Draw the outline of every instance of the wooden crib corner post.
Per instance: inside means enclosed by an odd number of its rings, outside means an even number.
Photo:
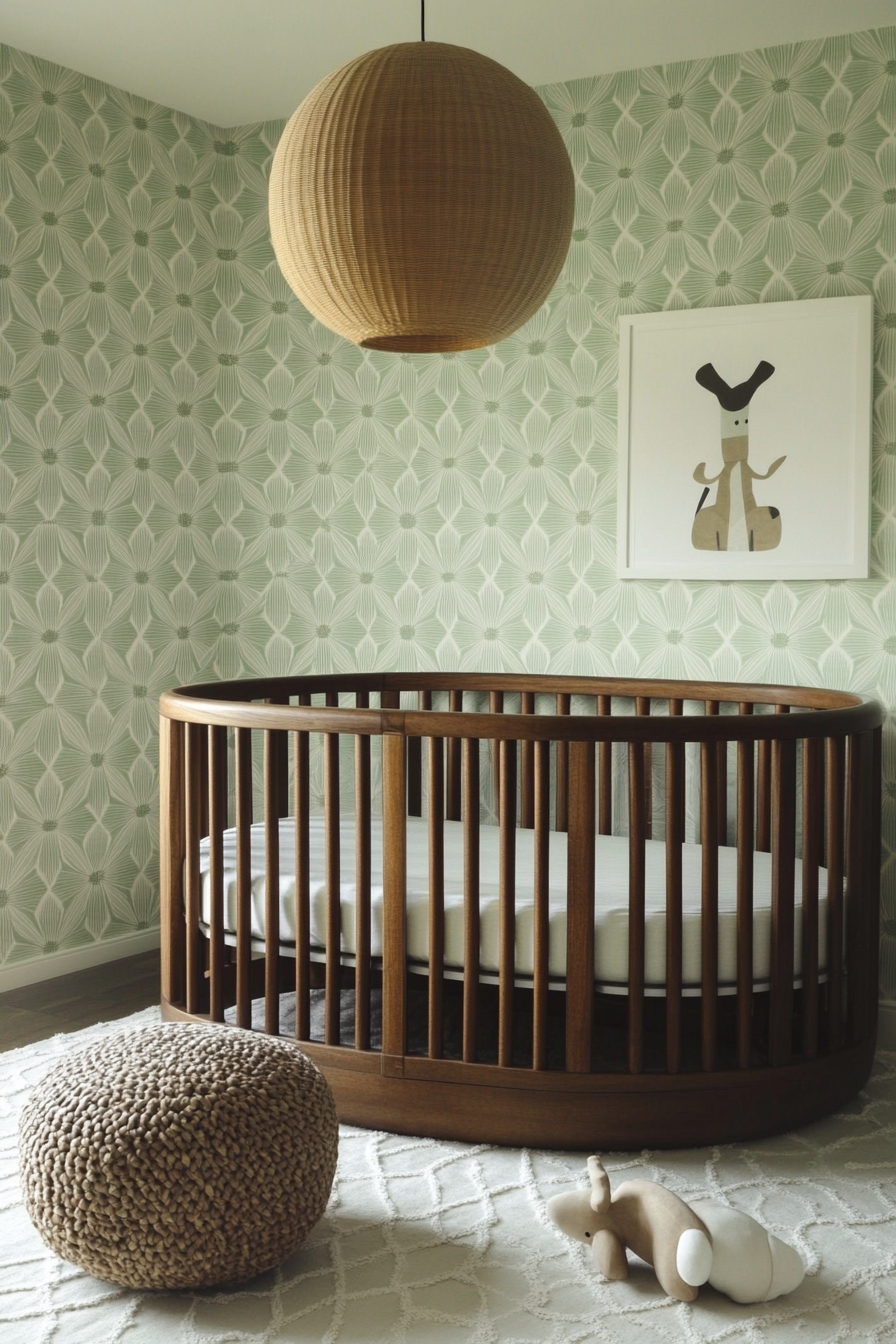
[[[163,715],[160,719],[160,913],[161,935],[161,995],[167,1003],[183,1005],[185,1001],[185,952],[186,930],[183,882],[185,843],[183,782],[184,776],[184,724]]]
[[[392,1059],[400,1074],[404,1068],[399,1062],[407,1052],[406,877],[407,864],[406,843],[406,793],[407,783],[406,742],[403,732],[386,730],[383,734],[382,767],[383,789],[383,985],[382,1048],[384,1072],[389,1071],[387,1061]]]

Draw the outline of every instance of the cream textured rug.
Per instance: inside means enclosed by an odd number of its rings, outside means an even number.
[[[627,1282],[608,1284],[594,1273],[587,1250],[565,1239],[545,1220],[544,1200],[555,1192],[584,1184],[584,1155],[454,1144],[344,1128],[334,1191],[327,1213],[304,1247],[276,1271],[237,1289],[186,1295],[124,1291],[89,1277],[46,1250],[22,1208],[17,1176],[16,1122],[28,1092],[58,1057],[106,1034],[158,1020],[154,1010],[0,1055],[0,1338],[4,1344],[186,1344],[322,1341],[326,1344],[456,1344],[581,1344],[592,1341],[649,1344],[762,1344],[851,1340],[896,1344],[896,1054],[880,1054],[867,1090],[842,1113],[798,1132],[743,1147],[604,1155],[613,1183],[634,1174],[662,1181],[686,1198],[713,1195],[749,1212],[801,1250],[808,1274],[798,1291],[765,1307],[740,1307],[706,1288],[693,1306],[664,1299],[650,1270],[638,1265]]]

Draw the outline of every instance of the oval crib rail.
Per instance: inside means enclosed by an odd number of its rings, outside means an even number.
[[[436,1134],[478,1137],[467,1103],[497,1141],[618,1145],[716,1141],[768,1132],[832,1108],[860,1085],[873,1048],[876,1006],[881,710],[860,696],[824,689],[627,679],[407,673],[259,679],[180,688],[161,697],[163,1008],[166,1014],[291,1035],[327,1069],[348,1120]],[[608,893],[617,868],[624,872],[622,907]],[[770,894],[765,907],[756,895],[762,872]],[[606,1118],[598,1125],[590,1111],[597,1096]],[[660,1089],[662,1105],[637,1100]]]

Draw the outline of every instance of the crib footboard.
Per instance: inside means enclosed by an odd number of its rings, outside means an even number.
[[[324,1068],[345,1122],[463,1140],[576,1148],[687,1146],[777,1133],[832,1111],[860,1088],[870,1072],[876,1032],[880,842],[880,708],[858,696],[822,689],[615,679],[455,674],[358,674],[219,683],[170,691],[160,701],[162,1002],[164,1016],[289,1036]]]

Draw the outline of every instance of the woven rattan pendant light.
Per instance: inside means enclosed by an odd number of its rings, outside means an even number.
[[[468,49],[441,43],[415,41],[371,51],[330,74],[315,87],[288,122],[274,156],[270,183],[270,223],[275,254],[285,277],[306,308],[327,327],[363,347],[400,352],[456,351],[489,345],[512,333],[540,307],[557,277],[568,250],[574,210],[574,176],[560,133],[535,92],[499,63]]]

